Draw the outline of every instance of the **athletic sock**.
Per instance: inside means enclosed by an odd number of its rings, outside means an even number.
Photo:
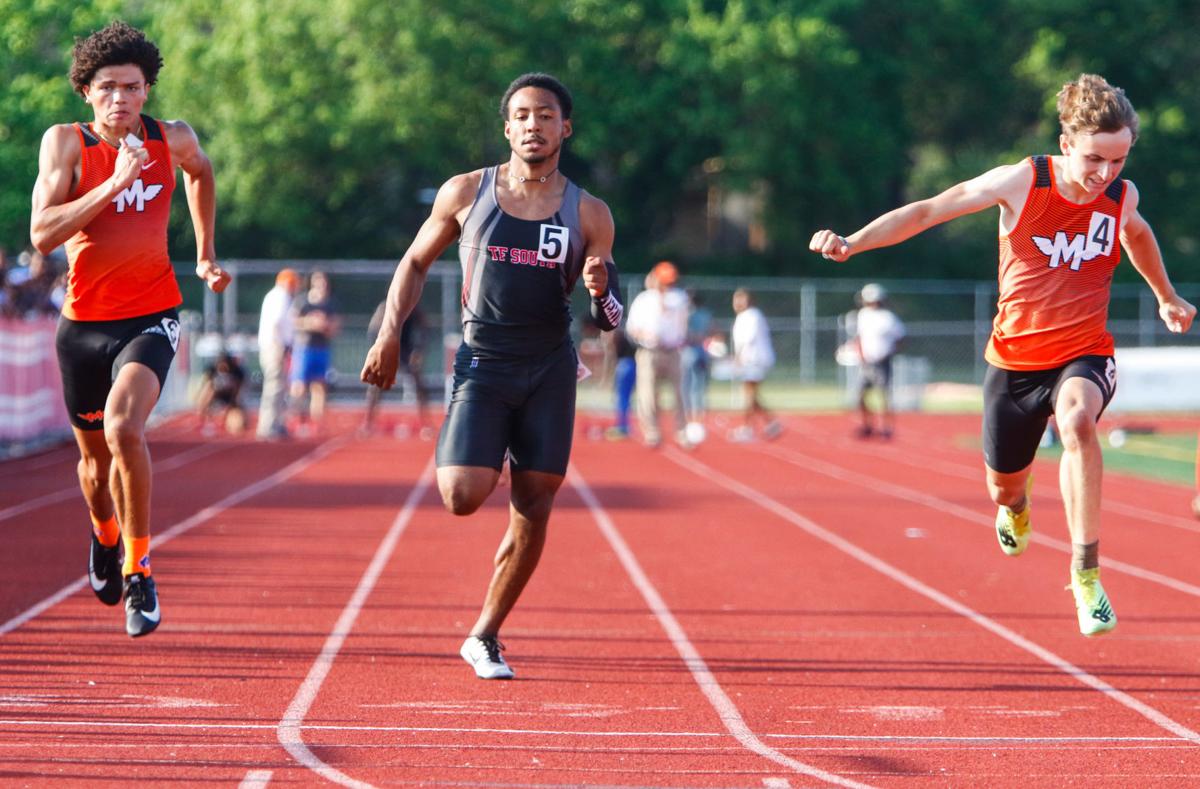
[[[1099,542],[1097,541],[1087,544],[1072,543],[1072,557],[1071,568],[1074,570],[1081,570],[1094,569],[1099,566]]]
[[[127,577],[140,572],[146,577],[151,577],[150,558],[149,551],[151,537],[134,537],[124,536],[125,556],[122,574]]]
[[[102,521],[93,513],[89,513],[93,524],[93,531],[101,545],[105,547],[112,547],[116,546],[121,537],[120,528],[115,515],[111,516],[106,520]]]

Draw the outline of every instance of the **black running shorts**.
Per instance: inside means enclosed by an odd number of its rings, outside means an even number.
[[[1033,460],[1062,384],[1069,378],[1081,377],[1093,381],[1101,390],[1106,408],[1115,392],[1116,371],[1114,357],[1092,355],[1082,357],[1058,368],[1030,371],[1012,371],[988,365],[984,382],[983,444],[986,466],[1000,473],[1015,473],[1027,467]]]
[[[60,317],[56,335],[56,349],[62,378],[64,398],[71,422],[79,430],[99,430],[103,428],[103,415],[110,390],[120,368],[129,362],[137,362],[150,368],[158,378],[161,392],[177,348],[180,330],[178,314],[174,308],[150,315],[114,321],[77,321]]]
[[[573,345],[568,340],[545,356],[532,359],[513,357],[489,357],[476,355],[467,344],[461,345],[455,357],[453,387],[449,409],[440,434],[436,458],[437,466],[468,466],[501,469],[506,449],[511,455],[510,465],[514,471],[533,471],[565,475],[572,444],[575,411],[577,359]]]

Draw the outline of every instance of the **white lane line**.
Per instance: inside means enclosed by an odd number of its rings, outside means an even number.
[[[269,476],[227,496],[190,517],[175,524],[162,533],[153,537],[154,547],[159,548],[165,543],[226,510],[287,480],[326,456],[346,442],[346,438],[337,438],[320,445],[307,455]],[[87,576],[85,575],[0,625],[0,637],[19,627],[88,585]]]
[[[568,472],[568,478],[590,511],[599,529],[611,546],[635,586],[639,591],[709,702],[730,734],[747,749],[775,763],[799,773],[833,785],[847,787],[864,787],[869,786],[822,770],[794,759],[766,745],[750,728],[740,714],[736,705],[723,690],[687,634],[641,567],[635,556],[577,469],[572,465]]]
[[[353,787],[369,787],[372,785],[353,778],[325,763],[308,748],[303,741],[302,724],[347,637],[414,514],[421,500],[434,479],[435,463],[431,457],[397,517],[381,542],[373,558],[300,687],[297,691],[277,727],[277,739],[297,762],[331,782]]]
[[[670,447],[662,454],[678,465],[760,506],[898,583],[971,621],[1098,692],[1141,715],[1156,725],[1187,741],[1200,745],[1200,734],[1175,721],[1163,713],[1078,667],[1047,649],[939,591],[762,493]]]
[[[872,735],[765,733],[762,738],[815,742],[891,743],[914,744],[971,743],[990,744],[1070,744],[1093,745],[1118,744],[1159,744],[1190,748],[1176,737],[1154,736],[968,736]],[[308,724],[302,724],[302,730],[312,732],[342,732],[468,735],[492,735],[589,739],[625,738],[638,739],[708,739],[728,737],[728,733],[719,731],[578,731],[494,728]],[[105,727],[224,732],[274,730],[279,724],[176,723],[139,721],[40,719],[0,719],[0,726],[77,729],[84,728],[101,732]],[[181,743],[178,747],[212,748],[211,744]],[[145,748],[144,744],[112,744],[114,748]],[[227,747],[269,747],[255,744],[235,744]],[[94,743],[61,746],[95,748]],[[0,749],[12,744],[0,742]],[[456,739],[456,747],[462,744]]]
[[[917,456],[899,449],[870,446],[866,446],[861,442],[852,442],[831,438],[826,434],[808,433],[813,437],[824,442],[835,443],[842,448],[928,471],[935,470],[942,474],[975,482],[982,488],[984,479],[984,468],[982,462],[977,466],[951,460],[940,460],[924,456]],[[1102,497],[1101,506],[1103,511],[1193,533],[1200,533],[1200,525],[1192,518],[1149,511],[1108,497]],[[1049,486],[1051,500],[1061,504],[1062,499],[1055,486]]]
[[[82,494],[78,486],[70,487],[50,492],[5,509],[0,509],[0,521],[10,519],[45,506],[76,498],[81,498]],[[204,444],[171,456],[153,465],[154,473],[174,470],[220,449],[220,445]],[[68,458],[64,463],[71,462]]]
[[[972,523],[984,526],[990,530],[994,528],[993,515],[985,516],[971,509],[916,490],[863,474],[780,447],[771,446],[757,448],[760,452],[813,472],[879,492],[955,516]],[[1191,596],[1200,597],[1200,586],[1106,556],[1101,559],[1102,567],[1124,573],[1174,590]],[[1031,540],[1064,553],[1071,554],[1072,548],[1068,542],[1046,536],[1035,531]]]
[[[763,778],[763,785],[771,789],[790,789],[791,785],[789,780],[785,778]]]
[[[264,789],[268,785],[273,774],[273,770],[253,770],[248,772],[239,785],[238,789]]]

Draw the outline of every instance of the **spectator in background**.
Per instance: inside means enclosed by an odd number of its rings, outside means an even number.
[[[703,296],[693,289],[688,289],[689,308],[687,330],[687,341],[681,352],[682,381],[681,385],[684,401],[684,408],[689,440],[696,444],[702,441],[705,434],[704,424],[707,411],[707,394],[710,372],[710,359],[704,345],[712,333],[713,314],[704,304]]]
[[[332,340],[340,328],[340,322],[332,295],[328,276],[323,271],[313,271],[309,277],[309,288],[294,310],[296,335],[294,363],[291,370],[291,393],[304,425],[305,413],[301,405],[306,393],[309,398],[308,417],[314,429],[319,429],[323,419],[327,394],[327,379],[330,369]]]
[[[890,439],[894,430],[894,419],[891,390],[892,376],[892,360],[907,333],[904,324],[885,304],[887,297],[885,289],[877,284],[871,283],[864,286],[859,294],[863,306],[855,313],[853,334],[860,363],[857,398],[861,422],[856,434],[864,439],[877,432],[883,439]],[[872,414],[868,404],[868,392],[873,388],[878,389],[882,398],[878,428],[872,424]]]
[[[756,418],[763,423],[762,434],[764,438],[774,439],[782,433],[782,425],[761,402],[759,395],[759,386],[775,363],[775,356],[766,317],[753,303],[753,297],[747,289],[739,288],[733,293],[732,306],[736,316],[731,332],[731,337],[736,374],[742,383],[743,395],[743,424],[729,433],[729,440],[737,442],[751,441],[754,436],[753,422]]]
[[[631,403],[637,375],[635,354],[637,349],[629,339],[623,327],[617,327],[604,335],[606,354],[606,360],[612,360],[605,366],[610,366],[612,370],[615,402],[615,422],[606,432],[606,437],[611,440],[623,440],[629,437]]]
[[[413,390],[417,411],[418,433],[422,439],[432,439],[432,427],[428,424],[427,405],[427,394],[422,384],[423,352],[428,325],[424,312],[418,303],[401,326],[398,372],[406,377]],[[364,419],[359,431],[363,435],[370,435],[373,431],[378,404],[383,390],[375,384],[367,385]],[[369,322],[367,330],[369,342],[373,345],[379,334],[386,310],[386,300],[379,303]]]
[[[29,256],[28,274],[24,281],[15,287],[13,295],[13,312],[18,316],[29,318],[47,315],[56,315],[58,311],[51,298],[58,275],[49,260],[41,252],[34,250]]]
[[[221,424],[229,435],[240,435],[245,425],[245,412],[242,403],[242,391],[245,379],[245,367],[228,351],[222,351],[216,360],[204,370],[197,404],[202,426],[202,434],[208,436],[216,433],[216,424]]]
[[[645,445],[654,448],[661,443],[658,394],[662,384],[670,385],[675,399],[675,423],[677,442],[686,447],[690,445],[685,430],[686,423],[681,386],[680,351],[687,338],[688,304],[686,294],[677,287],[678,271],[674,264],[663,260],[650,271],[645,282],[646,288],[632,301],[626,326],[627,335],[636,345],[636,383],[637,411]]]
[[[256,435],[261,441],[288,438],[285,418],[288,361],[294,335],[292,304],[300,284],[299,275],[293,269],[285,268],[278,272],[274,287],[265,295],[261,309],[258,336],[259,360],[263,378],[263,386]]]

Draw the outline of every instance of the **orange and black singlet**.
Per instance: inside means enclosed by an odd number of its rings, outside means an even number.
[[[1070,202],[1057,191],[1052,163],[1049,156],[1032,156],[1029,161],[1035,176],[1024,207],[1013,231],[999,238],[999,293],[998,312],[984,357],[994,366],[1010,370],[1040,370],[1058,367],[1085,355],[1112,356],[1115,346],[1106,325],[1113,273],[1120,259],[1119,231],[1126,188],[1123,179],[1115,179],[1102,195],[1083,205]]]
[[[150,116],[141,115],[145,136],[144,145],[149,155],[140,176],[87,225],[65,243],[69,264],[67,293],[62,314],[76,321],[107,321],[142,316],[178,306],[183,300],[168,256],[167,233],[171,197],[177,180],[162,125]],[[113,173],[118,150],[101,139],[89,125],[74,124],[81,143],[81,175],[72,200],[102,185]]]

